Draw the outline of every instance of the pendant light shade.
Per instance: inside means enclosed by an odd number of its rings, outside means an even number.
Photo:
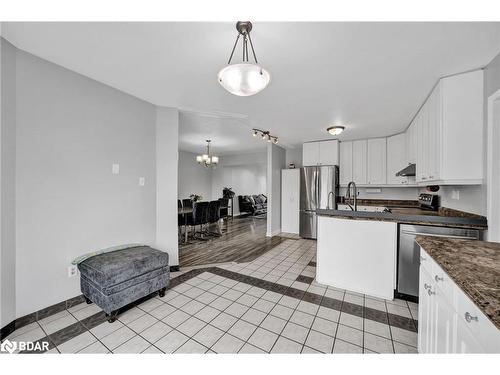
[[[230,56],[227,66],[220,70],[218,74],[218,80],[222,87],[232,94],[239,96],[251,96],[263,90],[270,83],[270,76],[269,72],[259,65],[255,53],[250,34],[252,27],[251,21],[240,21],[235,25],[238,31],[238,35]],[[243,61],[240,63],[230,64],[240,37],[242,37]],[[248,42],[249,42],[255,63],[249,62]]]
[[[268,84],[270,80],[270,75],[265,69],[256,64],[246,63],[242,63],[240,64],[232,64],[227,66],[220,71],[218,75],[219,81],[223,88],[235,95],[240,96],[251,96],[263,90]]]

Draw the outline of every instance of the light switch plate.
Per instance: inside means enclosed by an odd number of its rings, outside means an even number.
[[[119,164],[112,164],[112,174],[117,175],[119,174]]]
[[[145,177],[140,177],[139,180],[139,186],[144,186],[145,184]]]

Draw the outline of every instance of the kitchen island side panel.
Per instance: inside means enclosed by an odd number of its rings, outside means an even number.
[[[322,216],[318,216],[317,261],[317,281],[322,284],[385,299],[393,299],[396,280],[397,228],[397,223],[389,222],[362,220],[351,220]]]

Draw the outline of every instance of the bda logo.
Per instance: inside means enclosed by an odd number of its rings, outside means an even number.
[[[11,354],[15,351],[17,347],[17,343],[16,342],[12,342],[7,339],[0,345],[0,351],[7,352],[8,352]]]

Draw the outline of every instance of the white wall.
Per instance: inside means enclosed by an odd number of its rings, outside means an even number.
[[[156,109],[153,105],[21,51],[17,50],[16,59],[17,107],[16,111],[17,143],[16,193],[17,197],[16,235],[16,313],[18,317],[74,296],[80,294],[78,278],[67,278],[67,267],[73,258],[89,251],[118,244],[137,242],[154,244],[155,240],[156,204],[155,132],[156,120]],[[111,175],[111,163],[120,163],[120,175]],[[177,155],[176,132],[170,143],[175,144],[173,155]],[[146,186],[139,186],[138,181],[141,176],[146,178]],[[171,179],[177,185],[174,175]]]
[[[16,96],[15,77],[16,73],[15,58],[15,48],[5,40],[0,38],[0,167],[1,171],[0,184],[0,298],[0,329],[15,319],[15,265],[16,261],[15,256],[16,238],[15,215],[16,189],[15,177],[16,137],[15,120]]]
[[[220,157],[220,163],[218,167],[212,171],[212,199],[217,199],[222,197],[222,189],[229,186],[235,192],[234,205],[235,203],[234,215],[239,215],[238,195],[253,195],[262,194],[267,195],[266,175],[267,171],[267,154],[265,151],[256,153],[246,153],[234,155],[224,155]]]
[[[189,198],[190,194],[197,194],[202,196],[204,200],[210,200],[212,197],[212,169],[203,167],[196,162],[196,154],[190,152],[179,150],[178,177],[178,198],[181,199]]]
[[[285,168],[286,164],[286,154],[285,149],[273,144],[268,144],[267,155],[268,164],[267,173],[268,208],[267,213],[267,231],[266,236],[271,237],[280,233],[281,231],[281,170]]]
[[[169,253],[169,265],[174,266],[179,265],[178,252],[177,202],[178,150],[179,111],[173,108],[157,107],[156,112],[156,231],[155,248]]]

